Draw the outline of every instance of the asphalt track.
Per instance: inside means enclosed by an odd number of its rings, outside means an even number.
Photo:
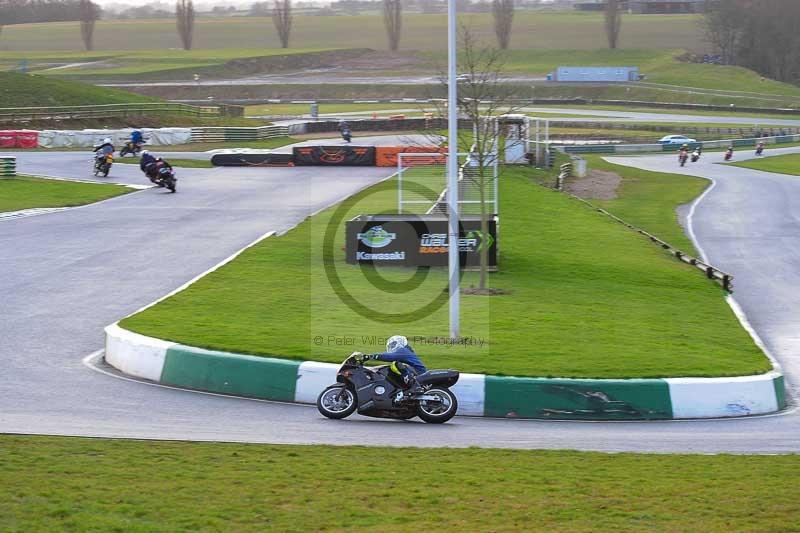
[[[792,411],[774,416],[712,421],[594,423],[458,418],[443,426],[359,418],[335,422],[322,418],[314,407],[247,400],[183,391],[110,376],[85,365],[83,359],[103,348],[102,327],[162,296],[265,233],[289,228],[313,211],[387,175],[385,169],[327,169],[323,178],[317,169],[199,169],[179,171],[179,192],[175,196],[152,188],[87,207],[0,223],[0,313],[0,371],[0,432],[135,438],[308,444],[536,448],[555,448],[605,451],[775,453],[800,452],[800,415]],[[736,275],[736,296],[772,352],[779,358],[791,381],[797,382],[800,309],[798,259],[800,179],[711,164],[720,154],[707,154],[701,163],[680,170],[673,155],[612,159],[621,164],[714,177],[716,185],[695,208],[693,228],[710,261]],[[25,172],[85,178],[85,154],[20,153],[20,168]],[[143,183],[135,166],[117,165],[111,175],[116,182]]]

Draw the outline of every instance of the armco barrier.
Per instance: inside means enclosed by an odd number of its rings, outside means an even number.
[[[0,156],[0,177],[16,177],[16,158],[12,156]]]
[[[775,370],[762,375],[722,378],[609,379],[585,379],[528,378],[463,374],[453,390],[459,401],[459,414],[470,416],[588,420],[647,420],[730,417],[772,413],[786,407],[783,375]],[[309,361],[298,361],[221,352],[191,347],[136,334],[114,324],[107,327],[105,359],[112,366],[129,375],[172,386],[203,391],[262,399],[312,404],[323,389],[334,382],[339,365]]]
[[[218,142],[255,141],[288,135],[289,129],[285,126],[263,126],[261,127],[196,127],[191,129],[191,142]]]
[[[175,114],[202,117],[221,117],[220,107],[196,106],[180,103],[156,103],[110,104],[82,106],[36,107],[12,108],[0,108],[0,122],[26,122],[36,120],[53,120],[86,119],[133,116],[152,114]]]

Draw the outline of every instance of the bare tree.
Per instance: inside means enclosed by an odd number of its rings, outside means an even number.
[[[283,49],[284,48],[288,48],[291,29],[293,19],[292,12],[292,7],[291,0],[275,0],[272,15],[272,19],[278,34]]]
[[[489,247],[482,244],[490,242],[489,219],[492,214],[492,194],[495,184],[494,168],[498,161],[498,145],[504,133],[498,126],[498,119],[503,115],[518,112],[521,105],[514,103],[512,87],[505,83],[503,72],[505,65],[507,52],[480,42],[467,27],[461,27],[457,67],[461,81],[458,87],[457,105],[460,117],[471,126],[459,130],[459,139],[448,141],[449,149],[456,149],[460,146],[469,146],[471,165],[462,175],[462,186],[477,192],[481,230],[479,291],[487,290],[488,277],[488,257]],[[447,78],[441,75],[441,84],[446,90]],[[445,109],[438,109],[438,115],[445,116]]]
[[[605,28],[608,44],[610,49],[617,49],[619,34],[622,22],[621,16],[622,12],[621,0],[607,0],[605,14]]]
[[[741,15],[743,7],[737,0],[718,1],[710,0],[705,5],[704,17],[700,21],[706,40],[722,57],[723,64],[732,64],[736,63],[736,53],[743,36],[744,28]]]
[[[81,36],[86,50],[90,51],[93,50],[93,37],[96,20],[99,18],[99,7],[90,0],[80,0],[79,7],[80,22]]]
[[[505,50],[508,48],[510,42],[512,25],[514,14],[514,0],[492,0],[492,10],[494,22],[494,29],[500,49]]]
[[[177,30],[183,46],[184,50],[190,50],[192,46],[195,17],[195,11],[192,0],[177,0],[176,5],[176,14]]]
[[[389,43],[390,50],[397,51],[399,47],[402,25],[402,7],[401,0],[383,0],[383,17]]]

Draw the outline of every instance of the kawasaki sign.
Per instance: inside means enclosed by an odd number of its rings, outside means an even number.
[[[348,263],[390,264],[408,266],[447,266],[449,246],[447,218],[440,215],[361,215],[347,222],[346,231],[346,257]],[[471,267],[480,265],[480,253],[485,248],[488,253],[488,264],[492,267],[497,267],[497,217],[490,217],[486,235],[481,231],[480,218],[476,216],[463,216],[460,221],[460,234],[458,242],[461,266]]]

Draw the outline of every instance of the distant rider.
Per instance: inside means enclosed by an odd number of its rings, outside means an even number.
[[[386,348],[386,352],[366,355],[360,354],[362,360],[367,360],[372,359],[392,363],[391,370],[402,377],[404,382],[409,386],[411,393],[415,393],[422,392],[422,388],[417,381],[415,375],[424,373],[428,370],[409,344],[407,337],[400,335],[394,335],[387,340]],[[403,363],[399,365],[396,363]]]
[[[764,142],[759,142],[756,147],[756,154],[757,156],[761,156],[764,150],[765,145]]]
[[[144,143],[144,138],[142,132],[138,130],[134,130],[131,134],[131,142],[134,148],[140,148]]]
[[[99,165],[105,157],[114,153],[115,149],[112,143],[110,138],[105,138],[101,144],[94,147],[93,150],[95,153],[95,168],[99,168]]]
[[[110,138],[105,138],[101,144],[95,146],[93,150],[97,155],[98,157],[112,154],[115,152],[115,148]]]

